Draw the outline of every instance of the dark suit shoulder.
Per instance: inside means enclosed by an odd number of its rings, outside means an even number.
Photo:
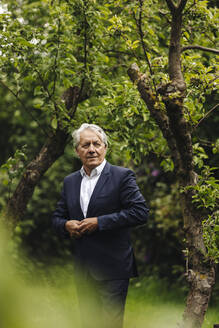
[[[132,172],[134,175],[134,172],[130,169],[125,167],[113,165],[110,164],[110,168],[111,172],[114,172],[115,174],[124,175],[128,174],[128,172]]]
[[[75,178],[76,177],[80,176],[81,172],[80,174],[80,170],[76,171],[68,175],[64,178],[64,182],[68,182]]]

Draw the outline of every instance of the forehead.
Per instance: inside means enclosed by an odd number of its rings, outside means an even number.
[[[101,135],[97,132],[93,130],[89,129],[87,129],[83,131],[80,134],[80,143],[83,142],[100,141],[102,141]]]

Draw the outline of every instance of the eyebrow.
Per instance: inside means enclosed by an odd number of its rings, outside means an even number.
[[[95,144],[100,144],[103,142],[99,140],[94,141],[93,142],[91,141],[85,141],[80,144],[82,145],[87,145],[92,143]]]
[[[101,142],[99,143],[104,142],[102,140],[98,139],[94,140],[90,140],[92,141],[88,140],[83,141],[83,143],[92,143]]]

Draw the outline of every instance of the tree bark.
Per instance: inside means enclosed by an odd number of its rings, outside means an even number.
[[[200,328],[203,323],[205,314],[207,310],[212,291],[215,281],[215,265],[208,260],[206,260],[206,251],[203,240],[202,223],[203,217],[198,209],[195,209],[191,199],[191,195],[183,194],[181,196],[184,221],[184,226],[186,233],[188,252],[188,259],[189,269],[186,275],[187,280],[189,284],[189,292],[187,297],[186,306],[183,316],[182,328]]]
[[[18,184],[3,213],[3,217],[6,224],[9,228],[13,230],[17,222],[22,219],[28,203],[32,196],[35,188],[44,174],[61,155],[63,154],[68,141],[69,134],[66,129],[62,127],[62,122],[59,122],[57,128],[46,140],[39,153],[27,166]],[[78,104],[89,97],[89,88],[84,89],[84,80],[80,89],[76,86],[68,88],[63,94],[63,100],[64,100],[66,109],[70,118],[73,118],[76,112]]]
[[[193,161],[193,155],[191,133],[189,126],[184,118],[183,107],[183,96],[185,89],[176,89],[176,82],[173,87],[169,84],[162,89],[163,102],[166,108],[165,112],[161,103],[156,102],[156,96],[149,87],[144,75],[141,74],[138,65],[134,64],[129,68],[128,73],[132,81],[136,84],[142,99],[143,99],[149,110],[162,132],[164,137],[167,141],[175,167],[175,173],[179,184],[179,188],[183,188],[197,184],[197,175],[194,170]],[[202,221],[205,217],[203,212],[194,205],[193,200],[194,191],[185,189],[184,193],[180,193],[183,216],[188,249],[188,259],[189,269],[186,275],[190,288],[183,317],[181,328],[200,328],[202,325],[215,280],[215,266],[207,260],[206,254],[206,250],[203,239],[202,228]],[[170,96],[170,90],[179,92],[178,98],[174,98]],[[184,83],[178,83],[179,87]]]
[[[190,189],[185,189],[185,187],[197,184],[197,175],[194,170],[192,141],[190,128],[184,117],[184,112],[183,103],[186,87],[181,69],[180,57],[181,51],[181,47],[180,43],[183,11],[188,0],[179,0],[177,7],[172,0],[166,0],[172,16],[170,41],[169,52],[169,73],[172,89],[168,95],[168,84],[163,96],[163,101],[165,105],[170,124],[169,126],[175,141],[180,160],[180,170],[177,174],[180,188],[184,188],[184,192],[180,193],[184,222],[184,226],[187,240],[188,252],[188,261],[189,269],[186,275],[190,288],[183,317],[182,328],[201,328],[215,281],[215,265],[207,259],[207,254],[203,239],[202,221],[205,217],[206,213],[196,207],[193,202],[194,191]],[[176,94],[173,98],[169,96],[172,92]]]
[[[21,178],[11,198],[10,198],[5,211],[4,216],[7,223],[14,226],[23,216],[25,212],[27,205],[33,194],[35,188],[44,174],[50,167],[64,152],[65,147],[67,143],[68,136],[67,132],[58,129],[52,136],[48,137],[35,159],[30,162],[27,166],[24,173]]]
[[[51,136],[48,137],[35,159],[28,164],[24,173],[21,178],[17,187],[14,193],[7,204],[3,217],[7,224],[13,229],[14,225],[22,218],[26,209],[27,205],[33,194],[35,188],[41,178],[51,165],[63,154],[68,138],[68,132],[62,125],[62,121],[58,119],[59,117],[57,108],[57,104],[54,100],[55,115],[57,116],[58,126]],[[90,87],[89,82],[86,78],[86,73],[81,80],[80,87],[76,85],[72,87],[70,87],[63,93],[62,98],[64,100],[67,116],[71,119],[74,117],[79,103],[86,99],[90,96]],[[83,50],[78,61],[80,62],[82,57],[84,74],[87,70],[87,61],[89,44],[87,19],[86,14],[86,5],[83,9],[84,29],[83,37],[84,41]],[[58,44],[55,61],[54,68],[55,77],[53,82],[53,90],[52,94],[54,95],[56,87],[56,81],[57,77],[56,70],[59,47],[59,39]],[[48,90],[40,73],[38,73],[41,82],[47,94],[51,97],[51,95]],[[17,95],[13,91],[9,89],[12,94],[18,99]],[[60,19],[59,21],[59,29],[60,27]]]

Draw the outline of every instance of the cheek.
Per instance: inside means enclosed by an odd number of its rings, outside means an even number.
[[[79,158],[83,158],[85,155],[84,151],[80,151],[82,150],[78,151],[77,152],[77,156],[78,154]]]
[[[104,150],[101,155],[101,157],[105,157],[106,153],[106,151]]]

